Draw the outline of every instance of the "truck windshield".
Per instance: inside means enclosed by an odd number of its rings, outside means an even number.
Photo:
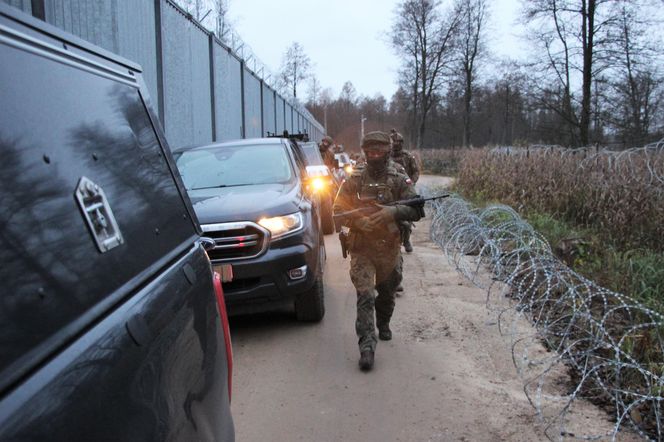
[[[269,145],[215,146],[207,148],[201,148],[182,152],[176,161],[187,190],[194,190],[218,187],[227,187],[260,184],[285,183],[292,181],[293,173],[289,157],[283,145],[279,144]]]

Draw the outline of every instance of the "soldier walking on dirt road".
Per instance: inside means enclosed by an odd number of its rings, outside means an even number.
[[[404,141],[403,136],[394,129],[392,129],[390,136],[392,143],[391,157],[393,161],[403,166],[407,174],[414,184],[418,181],[420,173],[419,167],[416,159],[410,152],[403,150],[403,145]],[[400,225],[402,232],[402,239],[405,251],[408,253],[412,253],[413,249],[410,241],[413,225],[409,222],[405,222]]]
[[[421,218],[418,209],[404,205],[382,205],[394,201],[415,198],[416,194],[412,181],[406,175],[399,173],[390,160],[391,141],[386,133],[377,131],[366,134],[362,140],[362,148],[367,160],[367,166],[354,172],[339,190],[334,206],[334,212],[338,215],[348,211],[376,204],[374,212],[369,215],[348,216],[343,218],[343,224],[349,231],[347,243],[351,256],[350,278],[357,292],[357,309],[356,330],[359,340],[360,359],[359,363],[361,370],[370,370],[374,363],[374,355],[377,343],[376,326],[380,340],[390,340],[392,335],[389,325],[395,305],[395,291],[402,278],[398,265],[400,257],[401,237],[397,223],[405,221],[416,221]]]

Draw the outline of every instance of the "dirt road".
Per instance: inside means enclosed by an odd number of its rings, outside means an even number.
[[[523,392],[523,385],[514,368],[508,342],[498,334],[496,321],[485,308],[485,293],[464,280],[447,262],[441,251],[428,237],[429,220],[422,220],[414,231],[414,254],[405,255],[405,294],[398,299],[392,324],[394,339],[388,342],[379,341],[374,370],[368,373],[360,372],[357,363],[359,356],[354,328],[356,295],[348,276],[349,261],[342,259],[336,235],[325,237],[328,257],[325,271],[326,315],[320,324],[299,324],[289,314],[277,314],[232,320],[233,349],[235,355],[233,409],[238,441],[282,440],[287,441],[524,441],[547,440]],[[605,414],[586,404],[581,404],[575,417],[584,427],[606,432],[610,427]],[[434,178],[424,177],[426,183],[441,182]]]

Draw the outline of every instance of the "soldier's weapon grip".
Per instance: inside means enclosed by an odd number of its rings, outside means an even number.
[[[362,207],[348,211],[332,215],[335,220],[340,220],[350,218],[356,218],[369,215],[379,210],[380,210],[379,205],[391,206],[404,205],[416,208],[420,212],[420,216],[424,216],[423,210],[425,202],[449,197],[452,194],[444,194],[425,198],[418,196],[410,199],[393,201],[388,203],[379,204],[375,200],[371,200],[369,204]]]

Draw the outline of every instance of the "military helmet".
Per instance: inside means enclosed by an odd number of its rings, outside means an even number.
[[[396,132],[394,132],[391,136],[392,142],[395,143],[402,143],[404,142],[404,138],[403,137],[400,133]]]
[[[362,138],[361,147],[364,150],[370,149],[381,150],[386,152],[390,152],[391,144],[390,137],[386,133],[379,131],[373,131],[368,133]]]
[[[327,136],[325,136],[321,141],[320,145],[328,147],[335,143],[334,142],[332,138],[333,137]]]

